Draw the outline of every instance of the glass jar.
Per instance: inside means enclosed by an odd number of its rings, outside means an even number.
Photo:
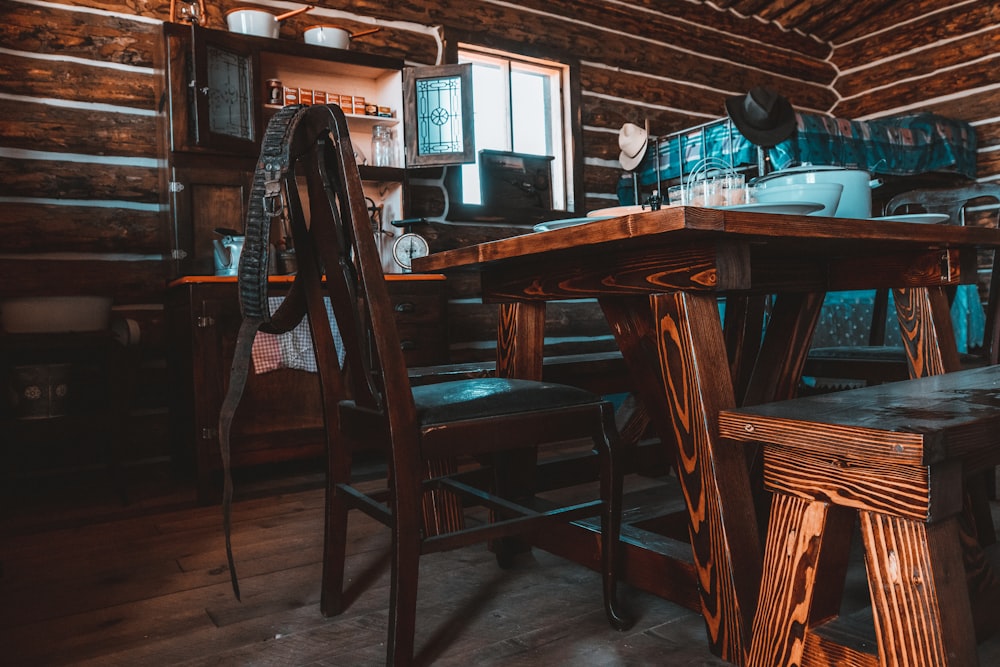
[[[372,128],[372,164],[378,167],[396,167],[396,139],[392,133],[392,129],[387,125],[377,125]]]

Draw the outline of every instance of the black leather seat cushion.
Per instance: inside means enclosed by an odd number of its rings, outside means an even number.
[[[500,416],[518,412],[591,404],[602,401],[600,396],[572,386],[524,380],[491,377],[446,382],[413,387],[413,396],[419,420],[423,424],[443,423],[468,419]]]

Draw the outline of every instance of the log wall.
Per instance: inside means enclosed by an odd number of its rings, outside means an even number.
[[[869,33],[850,36],[834,46],[831,62],[839,72],[833,85],[840,99],[830,110],[834,115],[862,119],[913,111],[930,111],[970,122],[977,129],[977,176],[980,181],[995,182],[1000,180],[1000,78],[997,73],[1000,62],[1000,4],[975,0],[952,2],[945,0],[921,0],[897,5],[897,12],[873,21]]]
[[[653,134],[665,134],[723,116],[725,98],[761,84],[776,88],[803,110],[867,118],[908,109],[927,109],[972,122],[979,132],[980,179],[1000,179],[1000,85],[995,78],[1000,24],[996,2],[923,0],[894,4],[894,11],[877,11],[830,43],[725,8],[748,3],[627,0],[522,0],[518,4],[496,0],[319,0],[317,11],[282,23],[282,38],[299,39],[305,26],[327,19],[357,30],[377,23],[383,30],[355,41],[352,49],[400,57],[412,65],[438,63],[444,27],[560,52],[581,60],[585,209],[614,205],[619,174],[617,136],[623,122],[649,123]],[[172,273],[173,234],[167,208],[162,94],[157,67],[162,22],[169,19],[169,0],[73,0],[67,4],[36,0],[0,0],[5,20],[0,25],[0,205],[0,298],[11,295],[100,293],[114,295],[117,311],[140,322],[144,363],[139,392],[143,422],[140,451],[159,447],[146,422],[167,419],[163,407],[164,288]],[[421,215],[443,210],[442,190],[432,180],[413,184]],[[591,321],[564,310],[552,317],[571,341],[574,322],[585,321],[587,340],[604,336]],[[208,27],[224,28],[224,11],[248,3],[222,0],[208,3]],[[467,233],[436,226],[432,237],[439,248],[455,243]],[[456,291],[456,307],[474,299],[474,287],[462,286]],[[252,4],[287,10],[299,4],[277,0],[257,0]],[[474,337],[463,320],[452,327],[454,335]],[[838,20],[826,2],[816,19]],[[843,12],[854,12],[867,3],[844,3]]]

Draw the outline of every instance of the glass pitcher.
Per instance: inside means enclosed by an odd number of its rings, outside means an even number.
[[[389,126],[383,125],[374,125],[372,131],[372,153],[371,158],[373,166],[384,167],[396,167],[396,149],[395,138],[392,130]]]

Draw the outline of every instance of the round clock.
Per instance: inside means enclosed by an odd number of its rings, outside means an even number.
[[[429,247],[425,238],[415,233],[409,232],[403,234],[397,238],[393,244],[392,251],[394,261],[402,268],[407,271],[411,271],[413,258],[425,256],[429,254]]]

